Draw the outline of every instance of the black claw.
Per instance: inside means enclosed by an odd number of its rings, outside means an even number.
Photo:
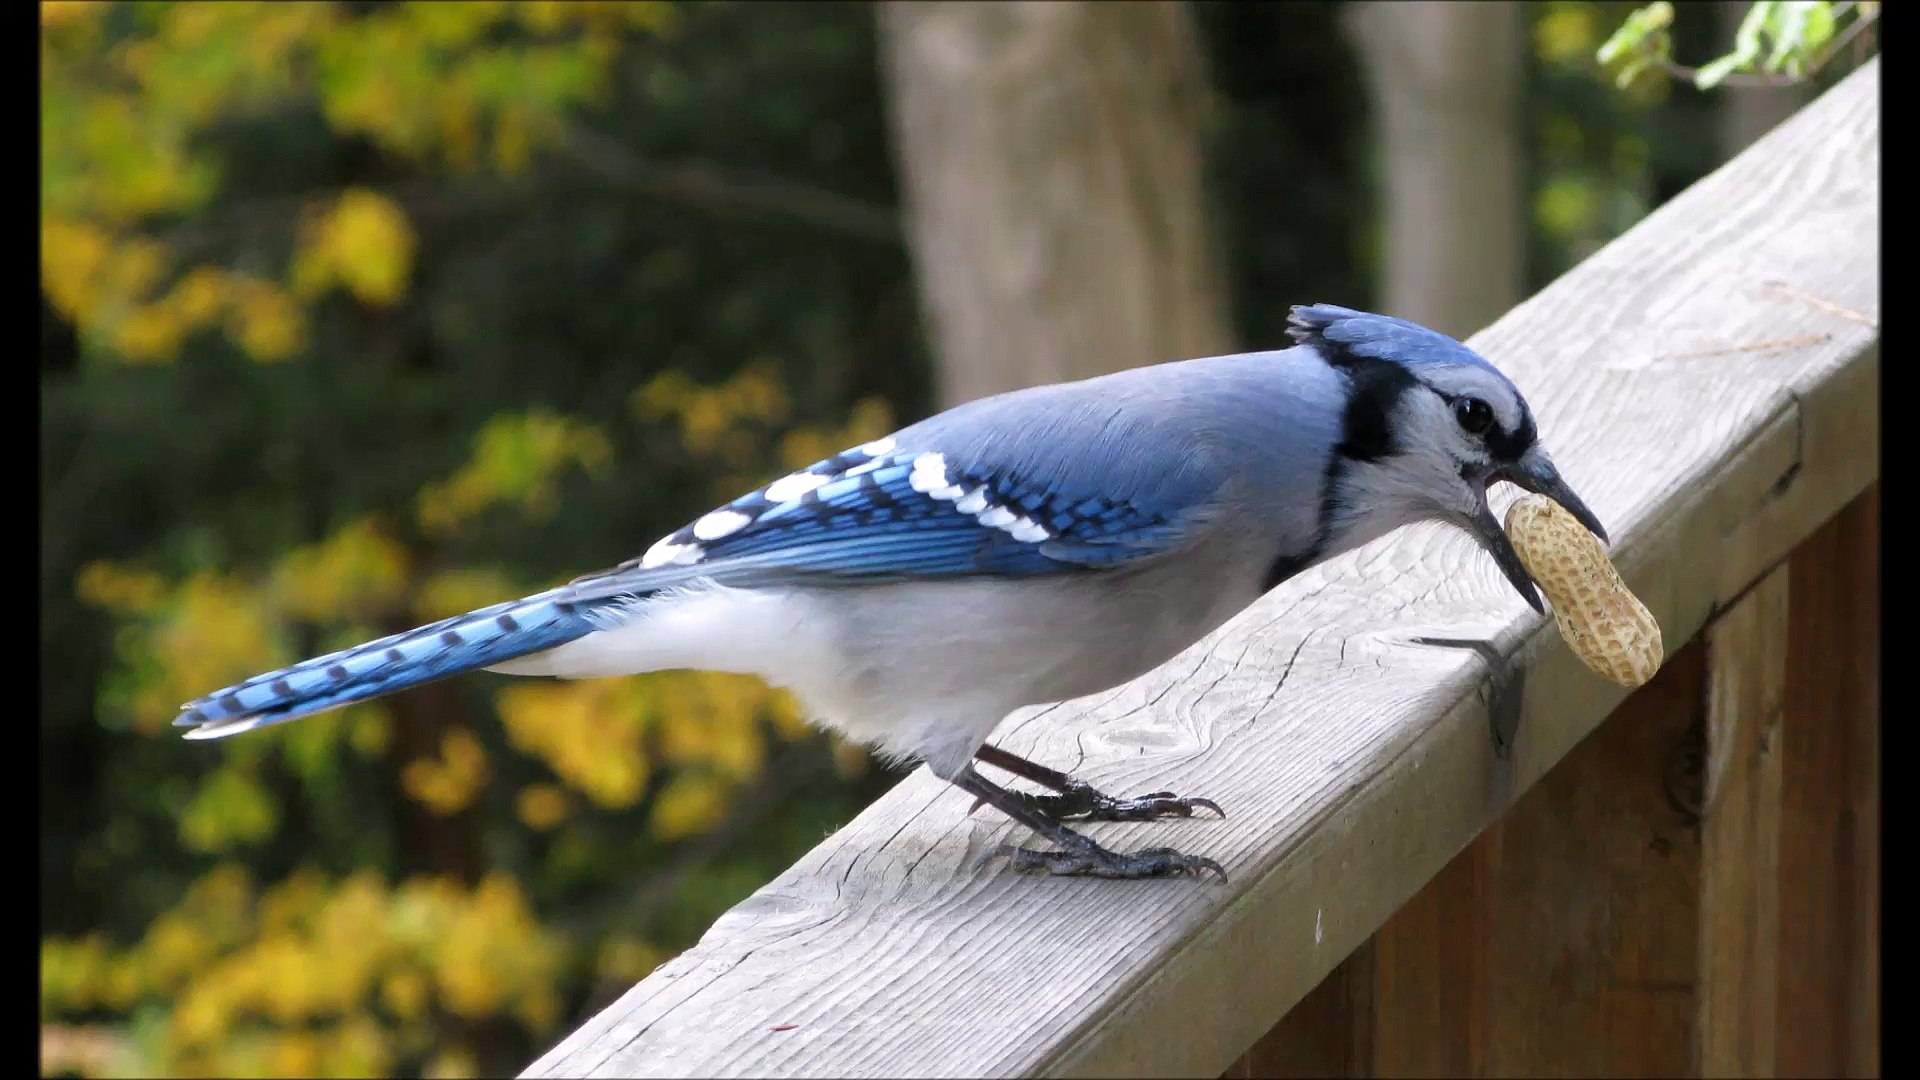
[[[1208,799],[1196,797],[1190,797],[1185,800],[1190,808],[1204,808],[1210,810],[1224,820],[1227,816],[1222,808],[1216,803]]]
[[[1224,819],[1226,815],[1216,802],[1200,797],[1181,797],[1167,791],[1154,792],[1137,798],[1124,799],[1108,796],[1083,783],[1076,783],[1065,792],[1051,795],[1022,795],[1022,799],[1035,809],[1056,820],[1081,819],[1099,821],[1141,821],[1169,817],[1191,817],[1196,808],[1207,809]]]
[[[1008,856],[1012,870],[1023,873],[1039,870],[1058,876],[1092,876],[1114,879],[1139,879],[1170,876],[1200,876],[1205,872],[1213,872],[1223,884],[1228,880],[1225,870],[1215,861],[1202,857],[1186,855],[1171,848],[1151,848],[1128,854],[1120,854],[1089,844],[1086,850],[1038,851],[1004,843],[983,854],[976,864],[976,869],[997,857]]]

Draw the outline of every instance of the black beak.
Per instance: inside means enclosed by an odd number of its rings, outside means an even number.
[[[1528,453],[1516,465],[1495,472],[1493,479],[1504,479],[1530,492],[1547,496],[1569,511],[1580,523],[1604,543],[1609,542],[1608,536],[1597,518],[1563,480],[1551,460],[1537,448]]]
[[[1514,465],[1493,471],[1485,481],[1506,480],[1528,491],[1546,496],[1558,503],[1603,542],[1607,541],[1606,533],[1596,517],[1566,484],[1545,454],[1535,449]],[[1478,505],[1469,518],[1472,533],[1525,600],[1539,613],[1546,613],[1535,585],[1499,521],[1495,519],[1487,503],[1485,489],[1483,485],[1478,492]]]
[[[1478,490],[1478,505],[1469,517],[1470,531],[1488,553],[1527,603],[1543,615],[1545,610],[1534,583],[1499,521],[1495,519],[1486,501],[1485,489]]]

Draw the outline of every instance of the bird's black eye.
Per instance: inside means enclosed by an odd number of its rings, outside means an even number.
[[[1453,406],[1457,421],[1464,430],[1472,434],[1480,434],[1486,431],[1492,423],[1493,415],[1490,406],[1483,400],[1469,397],[1456,400]]]

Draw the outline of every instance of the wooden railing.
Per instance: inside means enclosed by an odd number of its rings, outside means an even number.
[[[1102,696],[1015,713],[995,741],[1119,793],[1170,789],[1219,799],[1230,819],[1090,826],[1113,848],[1168,844],[1222,861],[1232,882],[1056,880],[974,863],[1014,827],[918,771],[530,1067],[531,1076],[1440,1075],[1877,1075],[1878,523],[1879,72],[1877,60],[1471,341],[1526,391],[1561,470],[1611,529],[1613,559],[1662,624],[1670,654],[1661,675],[1631,696],[1589,673],[1462,535],[1415,528],[1301,575],[1164,668]]]

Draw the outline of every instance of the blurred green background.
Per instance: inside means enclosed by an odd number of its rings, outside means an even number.
[[[1278,347],[1289,303],[1327,301],[1423,318],[1464,337],[1713,168],[1844,70],[1783,90],[1703,92],[1661,76],[1617,88],[1593,59],[1631,4],[1452,5],[1479,15],[1389,11],[1388,22],[1426,25],[1425,65],[1393,61],[1393,31],[1351,4],[1074,4],[882,13],[863,3],[701,3],[45,3],[41,5],[41,1033],[46,1072],[85,1075],[472,1075],[514,1073],[895,781],[858,750],[809,733],[791,702],[750,679],[685,672],[573,684],[473,675],[238,740],[188,745],[168,727],[178,703],[249,674],[608,567],[737,492],[981,391],[1228,347]],[[1672,30],[1676,56],[1724,53],[1744,4],[1680,5]],[[1031,326],[1118,325],[1056,340],[980,334]]]

